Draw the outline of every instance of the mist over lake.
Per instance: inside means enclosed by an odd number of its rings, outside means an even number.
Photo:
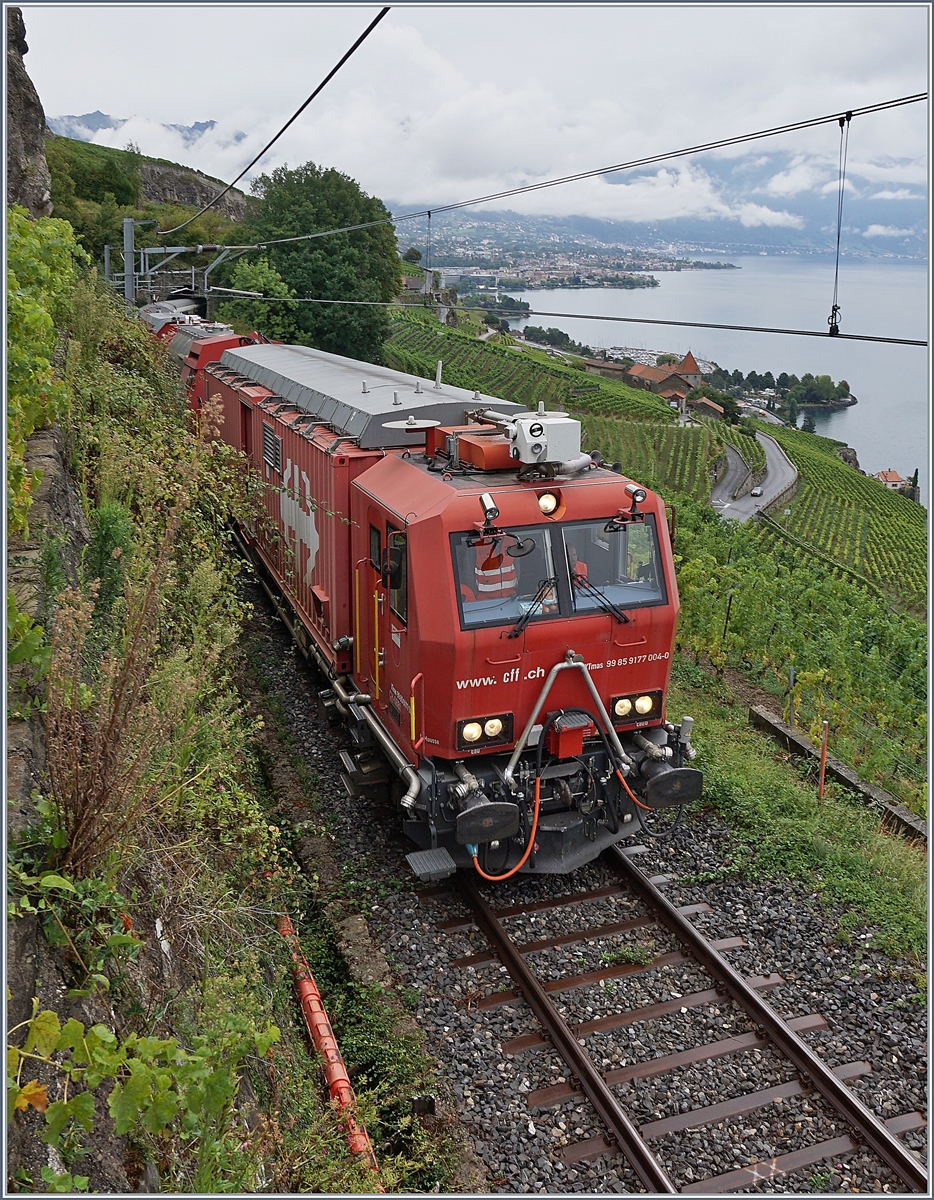
[[[817,432],[844,441],[856,450],[861,468],[870,474],[892,467],[907,479],[917,467],[923,503],[929,504],[928,448],[929,406],[928,352],[925,348],[721,330],[693,330],[611,323],[580,318],[534,317],[517,325],[555,326],[595,349],[624,346],[683,354],[688,350],[731,371],[831,375],[835,382],[845,378],[859,403],[851,408],[814,416]],[[735,263],[739,270],[660,272],[658,289],[569,289],[510,292],[530,304],[533,311],[602,314],[825,330],[832,300],[834,265],[832,257],[785,255],[734,256],[723,254],[707,257]],[[840,332],[919,339],[927,339],[929,292],[927,263],[910,261],[843,258],[839,269]]]

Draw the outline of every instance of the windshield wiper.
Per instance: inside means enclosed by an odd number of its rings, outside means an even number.
[[[557,581],[554,577],[542,581],[528,609],[524,612],[508,635],[510,639],[520,636],[533,616],[536,609],[545,599],[549,592],[557,587]]]
[[[572,581],[575,587],[580,589],[595,599],[604,611],[616,617],[618,623],[631,623],[631,619],[616,605],[582,575],[572,572]]]

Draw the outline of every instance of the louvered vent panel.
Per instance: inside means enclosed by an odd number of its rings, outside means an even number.
[[[272,468],[281,473],[282,465],[282,457],[281,453],[282,443],[280,438],[273,433],[272,427],[263,423],[263,458]]]

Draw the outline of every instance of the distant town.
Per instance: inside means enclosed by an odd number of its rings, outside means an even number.
[[[738,269],[735,264],[678,258],[651,251],[627,251],[619,247],[601,249],[582,247],[572,250],[556,251],[549,248],[523,251],[511,251],[460,245],[461,261],[443,261],[456,258],[455,254],[433,254],[432,267],[439,271],[441,288],[456,286],[461,294],[473,287],[480,289],[497,288],[508,291],[565,288],[641,288],[658,286],[657,273],[691,270],[709,270]]]

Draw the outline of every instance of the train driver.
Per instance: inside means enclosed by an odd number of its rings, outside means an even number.
[[[567,548],[568,564],[572,582],[576,591],[579,580],[587,581],[588,577],[588,567],[586,562],[578,558],[578,554],[574,544],[568,543]]]
[[[517,572],[515,560],[504,552],[503,539],[495,539],[492,545],[477,544],[476,549],[475,584],[478,600],[502,600],[514,598],[517,588]]]

